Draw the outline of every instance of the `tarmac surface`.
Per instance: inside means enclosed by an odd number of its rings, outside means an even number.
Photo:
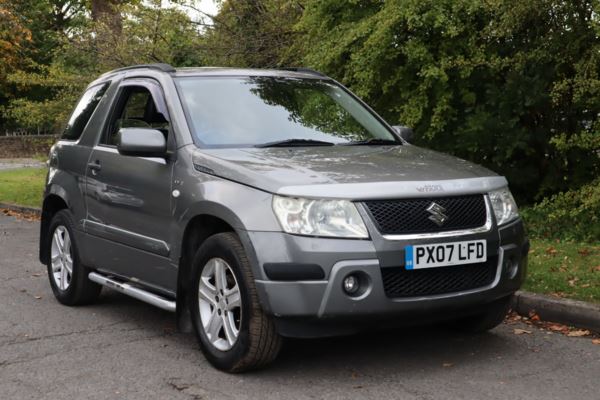
[[[568,337],[522,324],[505,324],[486,334],[476,335],[459,334],[439,327],[430,327],[322,340],[288,340],[279,358],[269,369],[240,375],[229,375],[213,369],[203,357],[193,335],[176,332],[174,315],[104,288],[98,303],[91,306],[70,308],[61,305],[53,298],[45,268],[37,259],[39,223],[20,220],[0,214],[0,399],[272,399],[424,399],[600,399],[600,347],[587,338]],[[515,329],[525,329],[531,333],[515,334]]]

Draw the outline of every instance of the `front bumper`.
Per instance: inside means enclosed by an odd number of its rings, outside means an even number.
[[[300,262],[304,264],[322,266],[324,273],[323,279],[311,280],[280,281],[268,279],[262,268],[260,279],[255,280],[264,309],[279,319],[308,320],[326,322],[330,320],[356,320],[401,315],[407,320],[423,320],[433,322],[438,315],[443,319],[477,310],[486,304],[515,292],[521,286],[526,273],[529,245],[521,219],[499,228],[493,227],[489,232],[460,236],[460,240],[486,239],[488,246],[488,257],[494,257],[497,261],[495,280],[489,285],[465,291],[418,297],[390,298],[385,293],[381,269],[397,267],[403,263],[405,246],[416,242],[384,240],[380,237],[374,237],[370,240],[354,240],[311,238],[271,232],[247,232],[257,254],[259,266],[272,263],[285,268],[286,263]],[[343,291],[342,282],[349,273],[360,273],[367,277],[369,282],[367,290],[359,297],[350,297]],[[455,240],[447,237],[419,241],[418,243],[441,243]],[[518,261],[518,270],[511,269],[506,260]],[[282,328],[288,336],[303,335],[286,328]]]

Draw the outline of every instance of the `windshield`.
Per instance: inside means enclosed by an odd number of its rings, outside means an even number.
[[[374,139],[400,142],[377,118],[348,93],[336,84],[321,80],[272,77],[182,77],[176,79],[177,84],[192,131],[200,143],[211,146],[257,146],[284,141],[292,142],[296,140],[305,142],[318,141],[340,144],[363,141]]]

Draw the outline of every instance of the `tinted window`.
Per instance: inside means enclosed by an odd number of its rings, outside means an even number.
[[[109,85],[107,82],[106,84],[94,86],[90,88],[84,93],[72,114],[62,135],[62,139],[71,140],[77,140],[81,135],[84,129]]]
[[[162,112],[158,111],[157,103],[148,88],[141,86],[126,86],[122,91],[117,104],[119,105],[110,123],[109,128],[108,136],[102,139],[102,143],[110,145],[116,145],[117,141],[117,135],[120,128],[151,128],[160,130],[167,138],[169,127],[168,120]]]
[[[209,145],[254,145],[290,139],[308,139],[340,143],[360,140],[379,139],[395,140],[393,134],[368,110],[353,97],[335,83],[322,80],[269,77],[216,78],[212,77],[183,77],[176,80],[194,134],[200,142]]]

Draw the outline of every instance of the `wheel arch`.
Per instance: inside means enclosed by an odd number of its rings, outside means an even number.
[[[184,221],[181,239],[176,243],[180,243],[178,255],[177,294],[176,298],[178,321],[181,330],[187,330],[182,327],[188,322],[182,322],[182,317],[187,313],[186,300],[190,279],[191,263],[196,251],[206,239],[213,235],[224,232],[233,232],[238,236],[250,262],[253,274],[257,279],[262,276],[254,249],[246,230],[240,219],[230,210],[221,204],[209,202],[201,202],[191,209],[195,211],[186,213],[189,217]]]
[[[70,208],[66,191],[62,188],[53,184],[49,189],[43,201],[41,217],[40,230],[39,259],[43,264],[47,264],[48,260],[49,231],[50,224],[55,214],[61,210]]]

